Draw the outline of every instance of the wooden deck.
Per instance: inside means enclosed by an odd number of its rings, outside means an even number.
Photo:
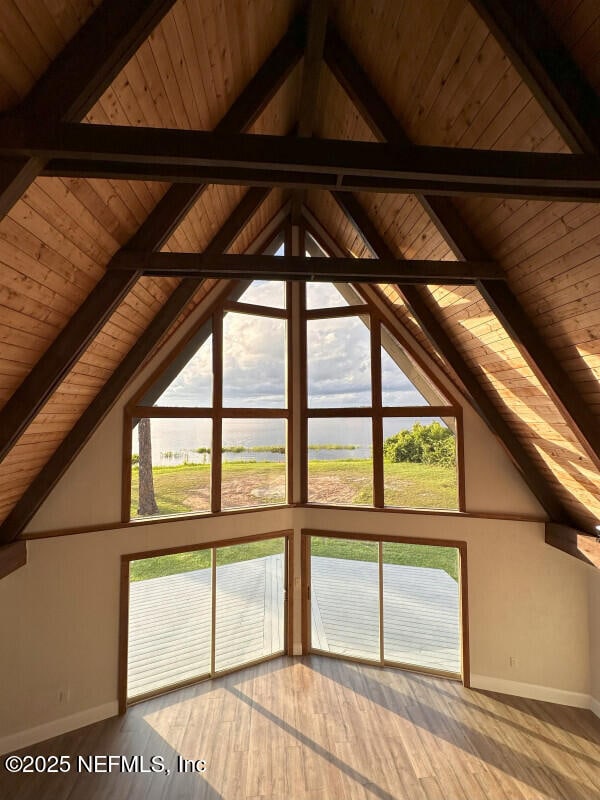
[[[132,698],[210,673],[211,595],[210,568],[132,583],[130,589],[128,681],[128,697]],[[385,658],[389,661],[460,673],[459,595],[457,583],[442,570],[391,565],[384,565]],[[217,567],[215,670],[221,671],[284,651],[284,571],[283,554]],[[377,582],[378,564],[313,556],[312,563],[312,647],[328,652],[375,660],[379,658],[379,606]]]
[[[460,621],[458,584],[445,571],[438,569],[383,564],[384,603],[384,652],[386,661],[424,667],[459,674],[460,670]],[[311,597],[312,601],[312,646],[320,650],[354,657],[379,660],[379,615],[378,564],[340,559],[312,557]]]
[[[130,589],[128,677],[128,697],[131,698],[210,673],[211,599],[211,569],[196,571],[131,583]],[[222,671],[284,650],[284,607],[283,598],[284,572],[283,555],[277,555],[217,567],[215,671]]]

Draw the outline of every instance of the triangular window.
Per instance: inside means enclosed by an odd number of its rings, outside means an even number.
[[[200,330],[167,368],[146,394],[143,405],[154,405],[160,407],[183,407],[187,408],[200,407],[208,408],[212,406],[213,386],[213,369],[212,336],[209,325]]]
[[[286,305],[286,286],[285,282],[279,281],[255,280],[248,287],[240,296],[238,301],[242,303],[284,309]]]

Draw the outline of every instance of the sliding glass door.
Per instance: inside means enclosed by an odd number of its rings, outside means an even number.
[[[278,536],[257,540],[130,560],[124,592],[128,602],[126,700],[131,701],[282,654],[286,651],[288,569],[287,564],[287,536]]]
[[[309,604],[309,648],[313,651],[376,663],[400,666],[459,677],[462,670],[460,556],[458,547],[319,535],[313,532],[305,537],[305,546]]]

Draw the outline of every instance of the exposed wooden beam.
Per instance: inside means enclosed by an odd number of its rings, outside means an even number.
[[[60,120],[66,122],[80,121],[101,96],[121,69],[173,5],[176,0],[104,0],[50,66],[21,105],[20,112],[37,123]],[[44,167],[43,158],[15,159],[4,165],[0,174],[0,219],[6,214]]]
[[[533,326],[506,282],[488,281],[484,279],[476,282],[477,287],[489,306],[528,362],[535,366],[536,375],[564,417],[593,462],[600,470],[600,418],[592,413],[573,384],[572,380]]]
[[[33,517],[51,491],[122,393],[134,375],[184,309],[198,289],[202,281],[189,278],[179,284],[81,417],[15,506],[0,528],[0,543],[12,542],[22,531]],[[267,196],[268,190],[252,189],[243,199],[210,243],[206,251],[214,254],[221,253],[232,244]]]
[[[115,271],[105,274],[69,322],[6,403],[0,413],[0,461],[23,433],[76,362],[139,278],[140,271],[135,270],[128,273]]]
[[[596,535],[583,533],[569,526],[555,523],[546,523],[545,530],[545,539],[546,543],[599,569],[600,569],[600,538]]]
[[[146,275],[239,279],[249,279],[292,280],[366,282],[374,283],[403,281],[409,283],[471,284],[482,279],[488,281],[503,280],[503,275],[494,264],[487,262],[445,261],[425,260],[339,258],[292,256],[274,256],[239,254],[213,255],[180,252],[156,253],[123,250],[111,263],[111,270],[126,271],[141,271]]]
[[[528,364],[555,401],[571,428],[594,462],[598,464],[599,434],[598,421],[587,407],[559,362],[543,341],[507,284],[486,286],[481,283],[480,290],[500,321],[516,342]],[[410,143],[400,124],[332,25],[328,25],[326,55],[327,64],[366,120],[376,137],[405,146]],[[420,194],[418,199],[458,259],[487,260],[489,256],[463,221],[451,200],[445,197],[434,197]],[[515,13],[516,6],[503,4],[506,13]],[[500,4],[490,1],[501,13]]]
[[[319,86],[325,40],[328,10],[328,0],[311,0],[308,15],[308,26],[303,64],[302,82],[300,96],[297,133],[298,137],[312,137],[316,118]],[[292,223],[298,225],[304,198],[304,192],[300,190],[294,193],[292,200]]]
[[[569,515],[529,455],[503,418],[477,379],[456,348],[450,337],[429,307],[417,287],[399,283],[399,288],[411,312],[435,348],[452,368],[466,389],[474,407],[503,446],[519,470],[523,479],[549,515],[554,521],[570,523]],[[387,259],[395,257],[385,241],[356,198],[346,193],[334,193],[335,199],[375,256]]]
[[[26,564],[27,560],[27,543],[24,541],[16,541],[4,545],[0,545],[0,580]]]
[[[520,0],[516,3],[499,0],[470,0],[534,96],[572,151],[583,153],[598,153],[600,146],[600,100],[537,3],[532,0]]]
[[[138,274],[105,275],[98,284],[0,412],[0,459],[4,457],[33,419],[135,283]],[[218,133],[228,133],[243,130],[252,124],[284,82],[301,57],[303,36],[303,17],[298,17],[265,62],[216,127]],[[157,250],[164,244],[205,189],[206,184],[174,185],[166,193],[126,246],[138,250]],[[265,196],[258,190],[247,194],[234,213],[243,220],[246,206],[252,209],[255,198]]]
[[[20,118],[11,117],[0,121],[0,156],[33,156],[52,160],[44,174],[154,179],[184,182],[201,179],[205,182],[318,188],[383,192],[408,192],[464,194],[484,194],[600,202],[600,157],[592,156],[414,146],[400,148],[393,144],[336,140],[301,139],[284,136],[241,134],[106,125],[68,124],[39,128]]]

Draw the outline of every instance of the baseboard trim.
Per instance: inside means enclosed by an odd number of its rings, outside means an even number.
[[[593,697],[592,696],[590,705],[590,709],[596,716],[600,718],[600,700],[597,699]]]
[[[592,708],[592,702],[598,703],[587,694],[575,692],[544,686],[479,675],[471,674],[471,688],[511,695],[531,699],[554,703],[567,706],[588,709]]]
[[[118,715],[118,701],[113,701],[103,705],[60,718],[47,723],[0,738],[0,754],[8,753],[72,731],[114,716]]]

